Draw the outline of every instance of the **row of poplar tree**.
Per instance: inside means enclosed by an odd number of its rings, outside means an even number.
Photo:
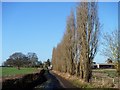
[[[97,51],[98,47],[99,36],[100,30],[100,24],[98,16],[98,7],[97,2],[81,2],[77,4],[76,11],[71,10],[71,12],[67,19],[66,28],[66,30],[63,37],[61,41],[57,46],[53,48],[52,57],[52,61],[53,69],[57,71],[68,73],[72,75],[76,75],[77,76],[81,78],[79,79],[83,79],[86,82],[90,82],[92,75],[92,68],[91,68],[93,60]]]

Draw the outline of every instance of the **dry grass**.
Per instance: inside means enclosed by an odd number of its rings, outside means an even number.
[[[63,73],[56,71],[54,71],[55,73],[70,81],[72,84],[80,88],[117,88],[118,86],[118,80],[120,79],[118,79],[116,71],[113,69],[99,69],[97,70],[93,70],[93,74],[92,79],[90,83],[87,83],[82,80],[81,81],[78,77],[74,76],[71,76],[71,75],[67,73]]]
[[[117,88],[118,86],[118,79],[117,74],[115,69],[96,69],[98,70],[93,70],[92,84],[94,87],[107,88]]]

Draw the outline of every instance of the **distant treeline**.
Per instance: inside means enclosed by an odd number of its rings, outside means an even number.
[[[38,60],[37,54],[32,52],[27,53],[26,55],[20,52],[16,52],[11,55],[9,57],[6,61],[4,61],[2,66],[0,67],[18,67],[16,68],[20,69],[20,67],[35,67],[44,68],[48,68],[51,64],[50,58],[49,60],[48,58],[46,62],[45,60],[42,64],[42,62]]]
[[[8,66],[11,67],[18,67],[19,70],[20,68],[21,67],[42,67],[42,65],[43,65],[41,61],[38,61],[38,58],[36,53],[34,53],[30,52],[26,55],[20,52],[16,52],[14,53],[10,56],[9,57],[3,64],[3,66],[8,67]]]

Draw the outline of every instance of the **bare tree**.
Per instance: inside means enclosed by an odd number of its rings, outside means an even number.
[[[27,60],[25,55],[20,52],[16,52],[12,54],[9,58],[10,59],[7,59],[6,63],[7,61],[8,65],[17,66],[18,70],[20,70],[20,67],[24,65],[26,63],[23,63]]]
[[[37,65],[38,58],[36,53],[30,52],[25,56],[27,56],[30,62],[30,66],[34,66],[34,68],[36,64]]]
[[[89,82],[91,78],[92,74],[91,65],[97,51],[98,43],[98,37],[99,29],[100,25],[97,13],[97,3],[93,2],[82,2],[77,6],[77,10],[76,19],[75,21],[74,13],[72,10],[71,13],[67,20],[66,26],[66,30],[63,37],[62,41],[58,44],[56,48],[53,49],[52,62],[53,66],[54,64],[54,69],[59,71],[71,73],[69,74],[73,75],[76,73],[77,76],[79,76],[87,82]]]
[[[78,38],[79,42],[78,40],[80,57],[80,75],[83,75],[79,77],[83,78],[86,82],[89,82],[91,78],[92,74],[91,65],[97,51],[98,43],[98,37],[100,26],[99,19],[97,13],[97,3],[93,2],[81,2],[79,6],[78,4],[77,11],[77,24]]]
[[[68,56],[69,68],[69,72],[72,76],[75,72],[74,69],[75,71],[75,20],[74,13],[72,10],[71,13],[69,17],[68,16],[67,27],[66,33],[67,39],[68,44],[67,42],[66,45],[67,43],[68,52]]]
[[[102,53],[105,57],[106,56],[112,60],[113,60],[114,64],[115,64],[118,75],[119,79],[120,77],[120,44],[119,39],[120,41],[119,35],[119,31],[117,30],[112,31],[114,32],[108,33],[104,33],[103,36],[103,42],[105,43],[102,43],[103,47],[103,48],[101,52],[101,55]]]
[[[112,60],[116,61],[115,60],[117,59],[118,55],[118,31],[116,30],[112,31],[114,32],[108,33],[108,32],[103,34],[103,40],[102,44],[103,48],[102,47],[101,54],[105,56],[106,56]]]

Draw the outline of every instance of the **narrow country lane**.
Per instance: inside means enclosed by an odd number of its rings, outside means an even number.
[[[35,89],[42,89],[40,88],[47,90],[59,89],[64,88],[77,88],[68,81],[60,76],[56,74],[51,71],[46,71],[45,74],[44,74],[47,79],[47,81],[42,84],[35,87]]]
[[[59,81],[63,88],[78,88],[76,87],[67,80],[60,76],[55,73],[51,72]]]
[[[41,89],[47,90],[58,89],[63,88],[63,87],[60,83],[58,79],[52,74],[50,74],[52,73],[47,70],[44,75],[45,75],[46,79],[48,80],[42,84],[35,87],[35,89],[38,89],[36,90]]]

